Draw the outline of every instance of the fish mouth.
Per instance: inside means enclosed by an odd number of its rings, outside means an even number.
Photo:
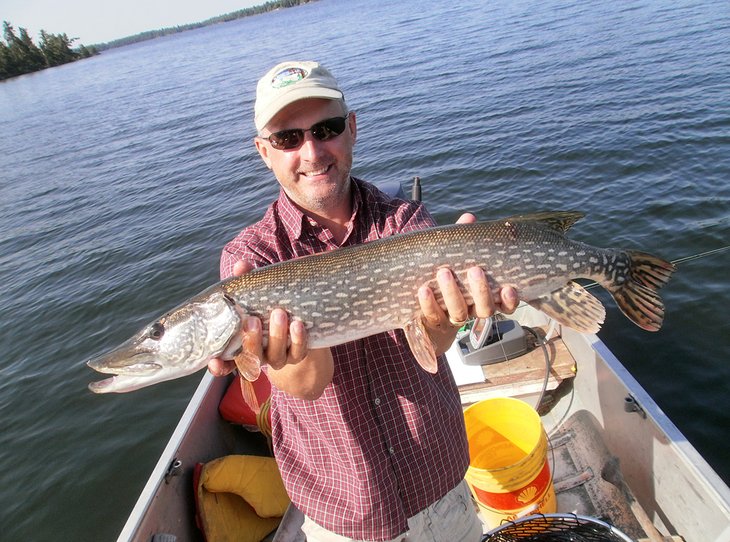
[[[94,358],[86,362],[87,366],[100,373],[117,375],[146,376],[154,374],[163,368],[160,364],[150,360],[150,356],[145,353],[139,353],[135,355],[129,356],[121,352],[113,352],[113,353]]]
[[[98,381],[92,382],[88,384],[88,389],[95,393],[105,393],[107,389],[110,389],[113,385],[117,377],[113,377]]]

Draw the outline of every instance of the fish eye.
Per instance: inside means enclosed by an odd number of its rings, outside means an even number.
[[[159,340],[163,337],[165,329],[163,325],[159,322],[155,322],[150,328],[148,332],[148,337],[155,340]]]

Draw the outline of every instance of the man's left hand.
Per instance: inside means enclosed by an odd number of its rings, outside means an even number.
[[[473,299],[471,306],[467,303],[451,270],[447,268],[440,268],[436,274],[436,280],[443,297],[445,311],[437,302],[433,292],[428,286],[422,286],[417,293],[424,324],[434,344],[437,355],[443,354],[451,345],[459,328],[471,317],[488,318],[498,311],[509,315],[517,308],[519,301],[517,292],[513,286],[506,286],[500,289],[496,299],[491,290],[485,272],[482,268],[476,266],[467,270],[467,288]],[[476,221],[474,215],[468,213],[461,216],[456,223],[472,223]]]

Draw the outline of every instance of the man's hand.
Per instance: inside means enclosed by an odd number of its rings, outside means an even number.
[[[264,347],[263,327],[261,320],[256,317],[249,317],[243,322],[242,337],[242,349],[255,356],[264,364],[269,366],[267,376],[278,388],[294,396],[309,399],[317,399],[332,378],[334,365],[330,349],[326,348],[309,350],[307,344],[307,333],[303,322],[297,320],[290,322],[286,311],[274,308],[269,317],[268,339]],[[208,369],[214,376],[223,376],[232,372],[236,367],[235,362],[212,357],[208,364]],[[254,267],[247,262],[239,261],[234,265],[233,276],[240,276],[250,271]]]
[[[225,360],[215,357],[217,358],[211,358],[208,363],[208,371],[215,376],[219,377],[227,375],[234,371],[236,367],[234,360]],[[246,262],[241,260],[234,264],[233,272],[233,276],[240,276],[252,269],[252,266]]]
[[[242,348],[260,359],[262,364],[266,364],[275,369],[280,369],[285,365],[301,361],[307,355],[307,334],[303,322],[297,321],[289,322],[287,313],[281,309],[274,309],[270,315],[268,340],[265,349],[263,345],[263,329],[260,318],[250,316],[244,320],[242,332]],[[216,376],[221,376],[231,373],[235,368],[234,361],[212,358],[209,362],[208,367],[209,371]],[[254,266],[244,261],[239,261],[234,264],[233,275],[240,276],[250,271]]]
[[[516,290],[512,286],[502,287],[496,300],[493,296],[484,271],[476,266],[467,270],[467,288],[473,299],[473,305],[469,307],[451,270],[447,268],[440,268],[435,275],[446,308],[445,312],[436,300],[433,291],[427,286],[421,287],[418,292],[418,298],[425,326],[434,344],[437,355],[445,353],[455,339],[457,331],[465,321],[474,316],[484,318],[491,316],[497,311],[507,314],[514,312],[519,302]],[[461,216],[456,223],[472,223],[476,221],[474,215],[468,213]]]

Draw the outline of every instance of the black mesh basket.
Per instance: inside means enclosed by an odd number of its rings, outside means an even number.
[[[489,532],[482,538],[482,542],[633,542],[628,536],[606,522],[593,518],[571,514],[546,514],[544,515],[535,515],[508,522]]]

